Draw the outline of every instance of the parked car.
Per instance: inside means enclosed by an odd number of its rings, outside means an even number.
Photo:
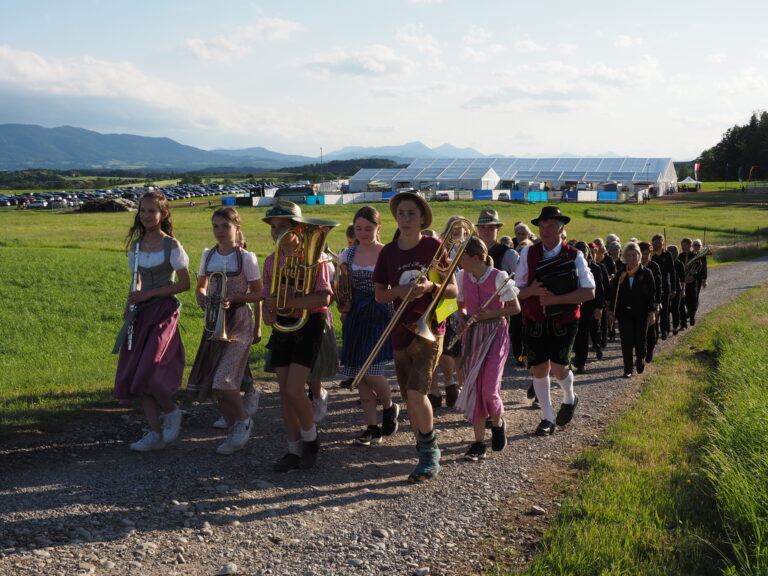
[[[500,192],[498,196],[498,200],[501,201],[509,201],[510,199],[509,193],[507,192]]]
[[[35,209],[47,208],[49,203],[45,200],[37,200],[30,202],[27,206],[28,208]]]
[[[450,201],[450,197],[449,193],[445,192],[439,192],[435,194],[435,200],[438,201]]]

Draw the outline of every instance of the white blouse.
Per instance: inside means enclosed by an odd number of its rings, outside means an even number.
[[[464,286],[464,282],[470,282],[476,284],[480,284],[485,281],[494,269],[492,266],[488,266],[486,271],[480,279],[477,279],[471,274],[462,269],[456,272],[456,279],[458,290],[457,301],[463,302]],[[510,280],[499,294],[499,298],[502,303],[512,301],[517,297],[519,290],[515,285],[515,280]],[[495,279],[495,289],[498,290],[507,278],[508,274],[504,271],[500,270]]]
[[[237,256],[235,251],[225,256],[223,256],[217,252],[212,255],[208,267],[208,272],[235,272],[237,269]],[[243,254],[243,268],[247,282],[257,281],[261,279],[261,275],[256,254],[254,253],[245,251]],[[206,268],[205,264],[210,249],[205,249],[202,256],[198,273],[201,277],[206,274]]]
[[[173,269],[178,271],[189,267],[189,257],[181,244],[177,244],[178,247],[172,249],[170,255],[170,262]],[[164,250],[154,252],[149,252],[139,251],[139,266],[145,268],[151,268],[162,264],[164,260]],[[135,250],[130,250],[128,256],[128,264],[129,268],[133,273],[135,257]]]

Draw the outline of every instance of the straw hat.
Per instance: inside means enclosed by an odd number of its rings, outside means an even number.
[[[412,192],[399,192],[392,196],[389,203],[390,210],[393,216],[396,216],[397,209],[400,203],[405,200],[411,200],[419,205],[424,220],[421,226],[421,230],[430,229],[432,222],[432,213],[431,209],[423,197],[416,193]]]

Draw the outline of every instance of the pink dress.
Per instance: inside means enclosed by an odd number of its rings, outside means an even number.
[[[509,351],[510,345],[506,318],[499,318],[483,322],[477,322],[470,326],[463,336],[462,349],[467,351],[462,360],[462,366],[465,376],[464,385],[455,405],[456,409],[463,412],[468,420],[473,423],[480,419],[485,419],[490,416],[504,414],[503,402],[500,393],[500,385],[504,367]],[[489,266],[487,272],[479,281],[465,271],[461,271],[457,276],[461,298],[470,316],[482,306],[497,290],[497,283],[506,279],[506,273]],[[506,292],[502,291],[501,295],[495,296],[487,309],[496,310],[503,308],[504,304],[501,298]],[[513,282],[509,282],[506,288],[514,296],[516,292]],[[512,299],[507,297],[505,301]]]

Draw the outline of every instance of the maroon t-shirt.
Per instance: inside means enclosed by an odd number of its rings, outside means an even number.
[[[372,278],[374,283],[386,286],[396,286],[410,283],[418,278],[422,270],[430,264],[440,245],[440,241],[432,237],[423,236],[418,244],[410,250],[403,250],[399,248],[396,241],[386,244],[379,254]],[[408,303],[408,307],[402,315],[391,334],[393,349],[402,349],[408,346],[414,337],[413,333],[403,325],[416,322],[428,307],[432,299],[431,295],[424,295],[417,300]],[[445,335],[445,323],[438,324],[433,320],[431,328],[434,335]],[[400,306],[402,302],[399,298],[392,302],[396,311]],[[444,254],[442,266],[447,259]]]

